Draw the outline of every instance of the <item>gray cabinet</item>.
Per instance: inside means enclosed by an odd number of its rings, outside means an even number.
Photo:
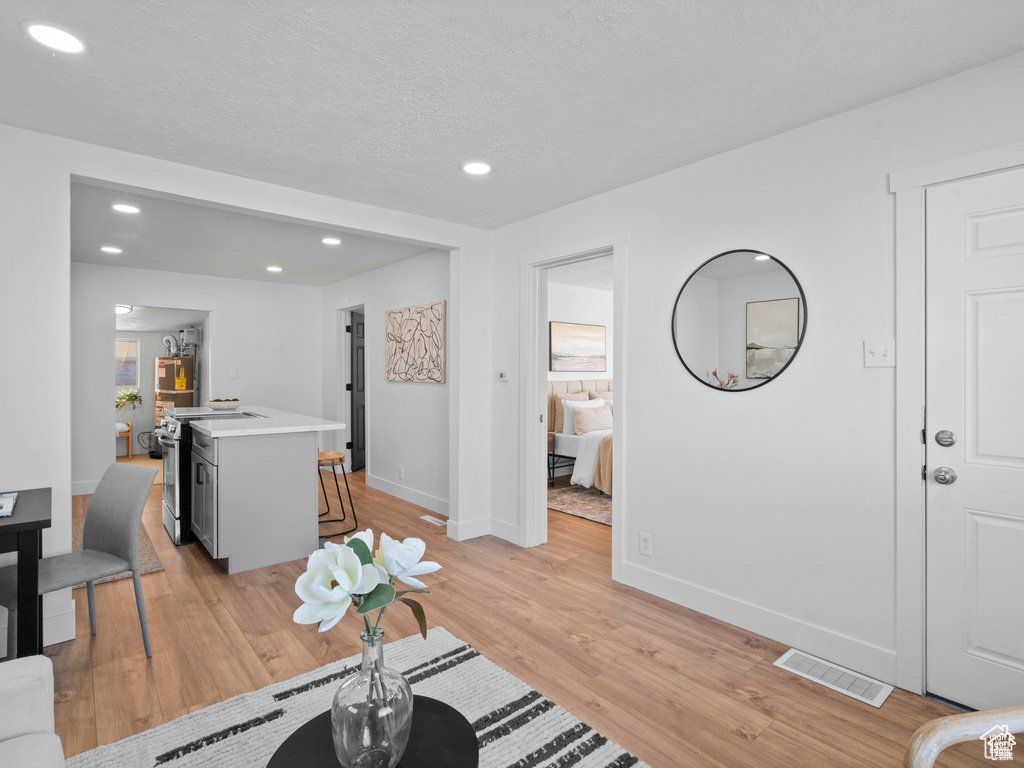
[[[316,433],[306,432],[226,436],[214,438],[193,428],[192,465],[192,530],[214,558],[225,558],[228,574],[307,557],[318,547],[317,525],[318,497]]]
[[[219,557],[218,548],[218,508],[219,496],[216,439],[196,434],[193,438],[191,458],[192,493],[192,518],[191,527],[194,534],[214,558]]]

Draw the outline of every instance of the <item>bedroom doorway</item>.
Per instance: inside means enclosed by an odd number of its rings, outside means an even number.
[[[524,265],[522,282],[525,310],[521,338],[524,364],[523,411],[527,416],[522,448],[519,544],[532,547],[547,542],[549,480],[553,475],[558,495],[571,497],[562,512],[612,527],[613,575],[620,551],[618,530],[625,491],[618,479],[621,473],[623,408],[608,395],[618,389],[622,393],[624,317],[621,295],[624,279],[624,245],[610,237],[588,249],[543,257]],[[575,435],[576,409],[570,406],[572,421],[567,420],[565,408],[557,409],[553,392],[566,393],[574,403],[584,403],[595,435]],[[603,473],[611,494],[602,494],[594,485],[604,432],[608,432]],[[573,472],[581,462],[580,449],[585,439],[590,444],[585,451],[589,467],[580,467],[573,484]],[[605,430],[602,419],[610,417],[612,430]],[[553,326],[555,331],[555,349],[551,347]]]

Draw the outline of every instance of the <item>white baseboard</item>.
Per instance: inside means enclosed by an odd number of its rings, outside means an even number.
[[[449,537],[457,541],[463,541],[481,536],[488,535],[492,532],[492,521],[488,518],[484,518],[471,521],[466,521],[456,522],[449,520],[447,524],[447,532]]]
[[[764,636],[890,684],[895,685],[896,663],[896,652],[810,623],[797,618],[751,604],[678,579],[672,578],[624,561],[621,565],[622,583],[666,599],[683,606]]]
[[[76,624],[74,600],[70,600],[70,609],[63,602],[58,612],[48,614],[44,603],[43,631],[44,647],[75,639],[76,633]],[[0,660],[7,655],[7,633],[9,614],[8,609],[0,605]]]
[[[438,514],[448,517],[449,513],[449,505],[448,501],[436,498],[420,491],[366,473],[366,485],[370,487],[425,508]]]
[[[491,534],[514,544],[518,544],[519,538],[519,529],[518,525],[496,520],[491,520],[490,529]]]
[[[43,622],[43,629],[44,647],[72,640],[76,637],[75,601],[72,599],[70,610],[50,616],[44,615]]]
[[[90,495],[94,493],[99,481],[95,480],[96,481],[76,481],[72,482],[71,492],[73,496],[82,495]]]

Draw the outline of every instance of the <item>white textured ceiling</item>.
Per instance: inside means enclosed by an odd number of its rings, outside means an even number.
[[[1013,0],[523,0],[512,2],[476,0],[301,0],[4,0],[0,5],[0,122],[12,125],[380,206],[491,228],[666,171],[1023,50],[1024,2]],[[17,25],[25,19],[47,19],[81,35],[92,50],[85,56],[54,55],[26,39]],[[466,177],[459,168],[469,159],[485,159],[495,167],[489,178]]]
[[[171,333],[177,336],[177,331],[189,326],[201,327],[207,319],[210,312],[204,311],[142,306],[133,306],[130,313],[115,315],[115,326],[117,331],[121,333],[142,332],[164,332]]]
[[[545,270],[549,282],[579,287],[609,291],[613,290],[614,281],[613,256],[605,256],[575,262]]]
[[[134,190],[127,191],[74,181],[71,185],[71,260],[85,263],[318,286],[322,286],[429,251],[432,247],[357,234],[310,222],[283,220],[252,211],[228,210],[192,201],[164,198]],[[137,214],[118,213],[111,206],[123,202],[141,209]],[[321,243],[324,236],[335,236],[343,242],[332,247]],[[104,245],[120,248],[121,254],[108,254],[101,250]],[[268,273],[266,266],[281,266],[280,273]]]

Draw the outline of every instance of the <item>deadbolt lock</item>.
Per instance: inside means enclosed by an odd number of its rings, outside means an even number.
[[[943,447],[951,447],[956,443],[957,437],[951,430],[940,430],[935,435],[935,440],[937,444]]]

